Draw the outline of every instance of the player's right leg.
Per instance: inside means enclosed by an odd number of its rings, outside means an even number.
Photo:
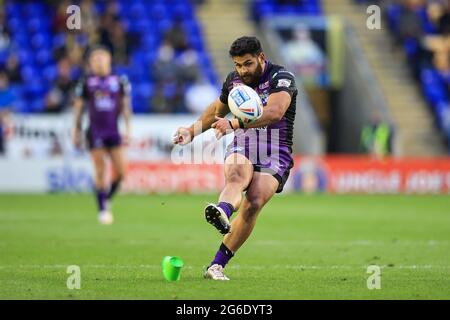
[[[123,148],[120,145],[109,149],[109,154],[111,159],[113,171],[112,174],[112,182],[109,189],[107,196],[108,200],[112,200],[113,197],[118,190],[123,179],[124,179],[126,172],[126,161]]]
[[[232,221],[232,228],[233,232],[226,235],[209,267],[205,271],[204,277],[216,280],[229,280],[224,273],[224,268],[236,252],[249,237],[255,225],[257,217],[263,207],[272,197],[276,193],[279,183],[275,177],[267,173],[255,172],[250,185],[247,190],[246,195],[238,216]]]
[[[93,148],[90,152],[94,167],[94,172],[95,190],[98,208],[99,214],[98,219],[101,224],[110,224],[113,222],[113,218],[112,213],[108,211],[107,204],[107,195],[108,187],[105,174],[105,167],[106,169],[105,158],[108,152],[103,148]]]
[[[251,181],[253,174],[253,164],[244,156],[237,153],[231,153],[225,160],[224,168],[225,178],[225,186],[220,195],[218,204],[209,204],[205,209],[205,217],[208,223],[212,224],[217,230],[223,234],[229,234],[231,225],[229,219],[234,211],[238,209],[242,200],[242,193],[248,186]]]

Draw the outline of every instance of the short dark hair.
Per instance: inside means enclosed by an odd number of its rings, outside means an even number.
[[[244,56],[246,54],[250,54],[253,56],[259,55],[262,51],[261,43],[260,42],[256,37],[252,36],[244,36],[235,40],[232,44],[229,51],[229,55],[232,57],[240,56]]]

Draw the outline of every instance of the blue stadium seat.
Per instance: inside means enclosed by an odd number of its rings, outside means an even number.
[[[158,33],[161,35],[163,34],[173,26],[173,22],[172,21],[167,19],[163,19],[163,20],[158,21],[156,25],[156,30],[160,32]]]
[[[139,19],[144,17],[146,12],[146,9],[142,2],[133,2],[130,7],[128,16],[133,19]]]
[[[5,12],[9,20],[12,17],[16,17],[20,18],[21,14],[21,5],[18,3],[11,1],[7,1],[5,4]]]
[[[39,49],[44,47],[48,47],[47,48],[51,46],[51,38],[49,34],[45,33],[38,33],[33,36],[32,35],[31,41],[32,47],[35,49]]]
[[[275,15],[279,14],[284,15],[318,15],[322,14],[321,6],[320,5],[320,1],[310,0],[312,1],[298,1],[297,4],[293,3],[285,4],[283,5],[278,3],[274,0],[254,0],[251,4],[251,15],[254,20],[258,22],[263,18],[266,18]]]
[[[389,28],[395,33],[397,33],[399,29],[399,23],[402,11],[401,6],[397,4],[388,4],[386,13],[387,11],[388,22]]]
[[[136,95],[140,98],[144,99],[148,99],[153,95],[154,87],[152,83],[148,82],[141,82],[143,83],[139,83],[134,89],[136,91]]]
[[[30,112],[30,111],[27,104],[25,100],[20,97],[22,96],[18,96],[19,98],[15,100],[14,105],[14,111],[17,113],[26,113]]]
[[[150,104],[148,100],[142,98],[135,95],[133,95],[132,100],[132,106],[134,113],[148,113],[150,110]]]
[[[18,32],[23,31],[23,22],[22,22],[20,17],[14,16],[8,20],[8,27],[10,31],[14,34]]]
[[[22,8],[22,13],[24,17],[30,18],[39,15],[43,16],[44,15],[48,12],[48,9],[44,3],[32,1],[31,2],[25,3]]]
[[[66,38],[67,38],[65,33],[60,33],[55,35],[54,35],[52,43],[52,47],[55,48],[59,48],[64,46],[66,42]]]
[[[53,55],[51,51],[46,48],[42,48],[36,52],[36,62],[40,65],[38,66],[43,67],[53,62]]]
[[[32,34],[41,33],[48,33],[49,31],[49,26],[48,22],[43,22],[45,21],[44,19],[40,19],[36,17],[34,17],[27,21],[26,24],[28,32]]]
[[[45,103],[44,98],[40,97],[42,98],[35,97],[37,98],[27,99],[28,108],[30,111],[31,112],[35,113],[39,113],[43,112],[45,107]]]
[[[24,83],[26,83],[32,80],[37,72],[35,68],[31,65],[23,65],[21,68],[21,75]]]
[[[43,77],[47,82],[48,83],[52,83],[57,77],[58,73],[56,65],[52,64],[50,65],[49,65],[43,69]]]

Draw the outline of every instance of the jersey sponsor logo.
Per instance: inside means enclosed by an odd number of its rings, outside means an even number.
[[[119,89],[119,84],[118,79],[114,77],[109,79],[109,84],[108,82],[109,87],[112,92],[117,92]]]
[[[285,87],[289,88],[291,84],[291,80],[285,79],[280,79],[277,84],[277,88],[284,87]]]
[[[95,77],[90,77],[92,78],[89,78],[87,83],[89,87],[90,85],[90,87],[97,86],[99,83],[99,79]]]
[[[243,83],[239,81],[235,81],[230,84],[232,84],[231,89],[238,86],[242,85]]]
[[[109,111],[114,109],[114,100],[110,98],[111,97],[107,94],[99,90],[97,90],[94,95],[95,99],[95,108],[99,111]]]
[[[262,90],[263,90],[269,87],[270,84],[268,80],[267,82],[265,82],[259,85],[259,89]]]

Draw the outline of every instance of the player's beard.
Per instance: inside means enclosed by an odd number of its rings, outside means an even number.
[[[240,76],[240,77],[244,84],[249,86],[252,87],[256,86],[259,82],[263,72],[262,63],[261,65],[258,61],[257,64],[258,64],[254,73],[252,74],[248,74],[244,76]]]

